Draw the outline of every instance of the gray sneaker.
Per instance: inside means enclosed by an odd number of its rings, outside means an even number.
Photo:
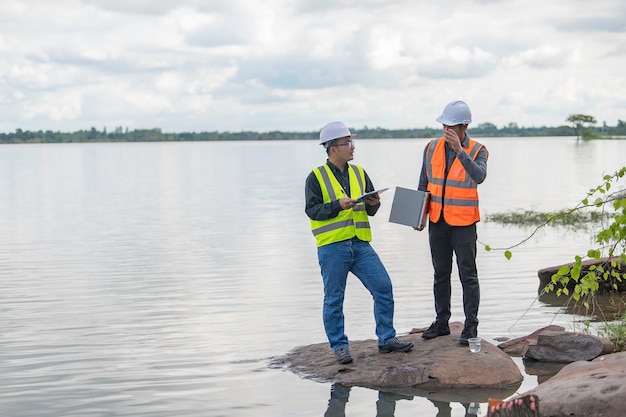
[[[341,348],[337,350],[336,349],[335,354],[338,363],[343,364],[347,364],[353,362],[353,360],[351,356],[348,348]]]
[[[399,352],[406,352],[410,351],[413,347],[413,343],[409,342],[405,342],[398,339],[394,337],[390,342],[386,344],[379,347],[379,353],[388,353],[396,351]]]

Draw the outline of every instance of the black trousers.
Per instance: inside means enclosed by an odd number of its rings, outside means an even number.
[[[429,222],[429,240],[434,271],[434,294],[436,317],[437,321],[448,323],[451,316],[450,300],[451,296],[451,277],[453,258],[453,254],[455,255],[463,293],[463,305],[465,316],[465,325],[478,325],[478,311],[480,300],[480,292],[476,264],[476,243],[477,237],[476,224],[468,226],[450,226],[441,218],[437,223]]]

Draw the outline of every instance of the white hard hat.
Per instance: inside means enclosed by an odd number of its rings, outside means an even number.
[[[321,129],[319,137],[319,144],[323,145],[328,142],[339,138],[348,137],[353,137],[357,134],[352,134],[348,128],[343,122],[336,121],[327,124]]]
[[[442,113],[436,120],[438,122],[443,124],[447,126],[453,126],[461,124],[467,124],[471,123],[471,112],[467,104],[463,101],[454,101],[446,105]]]

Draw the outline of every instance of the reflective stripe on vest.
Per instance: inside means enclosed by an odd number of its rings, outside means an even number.
[[[327,220],[310,220],[312,232],[316,239],[317,247],[357,237],[364,241],[371,241],[372,239],[365,203],[361,202],[350,209],[340,211],[337,217]],[[319,182],[324,203],[328,203],[345,197],[345,191],[326,164],[313,170]],[[350,197],[355,199],[365,192],[365,174],[363,168],[357,165],[349,165]]]
[[[443,215],[446,222],[454,226],[465,226],[478,222],[480,218],[477,185],[471,178],[458,158],[455,158],[448,171],[447,177],[445,177],[445,166],[446,162],[445,147],[445,138],[429,142],[426,154],[426,171],[428,179],[428,189],[431,193],[429,212],[429,217],[432,222],[438,222],[443,206]],[[469,138],[468,146],[462,148],[474,161],[483,145]]]

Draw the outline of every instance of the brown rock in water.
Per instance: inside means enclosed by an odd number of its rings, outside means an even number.
[[[529,345],[533,345],[537,343],[537,339],[538,335],[545,331],[565,331],[564,327],[555,325],[550,325],[535,331],[529,335],[510,340],[499,344],[498,347],[511,356],[515,356],[522,357],[526,351]]]
[[[593,359],[597,357],[603,352],[604,346],[603,340],[590,334],[569,332],[545,331],[538,335],[536,345],[529,345],[524,355],[525,357],[545,362],[553,362],[568,363],[578,361],[584,361]]]
[[[580,361],[568,364],[556,375],[532,390],[522,394],[523,396],[533,394],[538,397],[542,416],[561,417],[586,417],[590,416],[603,417],[623,417],[626,409],[626,351],[596,358],[592,361]]]
[[[483,339],[480,353],[471,353],[468,347],[460,345],[458,341],[462,327],[461,322],[450,323],[451,335],[428,340],[422,339],[420,332],[398,337],[415,344],[413,350],[406,353],[395,352],[383,354],[378,352],[376,340],[350,341],[350,349],[354,362],[346,365],[341,365],[336,362],[334,354],[327,343],[323,343],[299,347],[280,358],[274,359],[274,365],[281,365],[302,376],[324,382],[338,383],[349,386],[358,386],[379,389],[401,388],[393,391],[409,392],[406,388],[414,388],[418,390],[431,388],[474,389],[488,389],[491,396],[497,395],[500,390],[512,393],[522,383],[523,378],[517,366],[509,356],[492,344]]]

